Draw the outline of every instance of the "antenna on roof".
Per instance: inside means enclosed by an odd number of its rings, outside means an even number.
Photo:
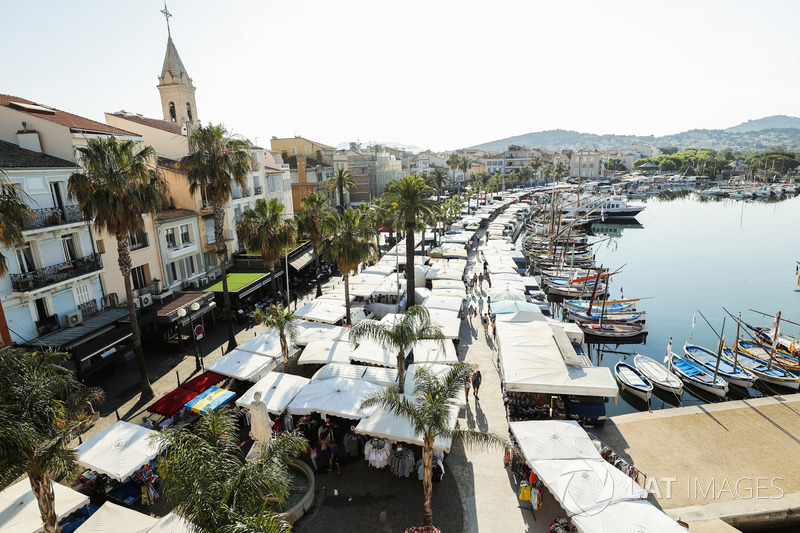
[[[169,18],[172,17],[172,16],[168,10],[166,3],[166,0],[165,0],[164,5],[164,9],[160,11],[165,17],[167,25],[168,33],[168,37],[172,38],[171,37],[170,29],[169,24]]]

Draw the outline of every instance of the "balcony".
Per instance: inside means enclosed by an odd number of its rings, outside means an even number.
[[[233,231],[229,229],[223,229],[223,237],[224,241],[228,242],[233,241]],[[214,232],[206,233],[206,245],[212,245],[216,243],[216,240]]]
[[[11,280],[14,291],[23,293],[47,287],[60,282],[98,271],[103,268],[101,256],[95,253],[75,260],[49,266],[26,273],[10,275]]]
[[[260,186],[256,186],[255,188],[254,186],[254,191],[255,195],[261,195],[262,193],[262,187]]]
[[[56,226],[85,221],[78,205],[70,205],[63,208],[45,208],[32,210],[33,217],[23,224],[23,230],[25,231]]]

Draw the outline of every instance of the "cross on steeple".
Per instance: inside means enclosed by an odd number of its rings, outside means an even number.
[[[167,25],[168,32],[168,36],[171,37],[170,29],[169,24],[169,18],[172,17],[171,13],[169,12],[166,4],[166,0],[165,0],[164,5],[164,9],[160,11],[165,17]]]

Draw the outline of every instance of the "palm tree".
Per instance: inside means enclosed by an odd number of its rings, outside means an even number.
[[[544,164],[543,160],[539,157],[535,156],[531,158],[530,167],[537,177],[537,182],[538,180],[538,173]]]
[[[0,168],[0,243],[7,248],[14,248],[24,245],[23,230],[25,223],[33,217],[33,212],[23,199],[21,191],[16,189],[6,173]],[[8,264],[5,256],[0,253],[0,276],[5,276],[8,272]]]
[[[329,260],[335,261],[344,279],[345,289],[346,323],[351,324],[350,312],[349,281],[350,273],[357,268],[359,264],[367,259],[373,254],[374,246],[374,235],[375,231],[368,218],[364,216],[362,212],[348,207],[343,214],[336,212],[330,212],[323,223],[323,227],[328,237],[322,244],[322,254]]]
[[[453,152],[449,156],[447,160],[447,164],[453,172],[452,180],[450,181],[455,181],[455,171],[459,169],[461,162],[461,157],[457,153]]]
[[[48,351],[33,353],[18,349],[0,350],[0,428],[0,486],[5,486],[26,472],[32,491],[36,497],[45,533],[59,533],[55,508],[55,497],[52,486],[53,480],[63,478],[72,480],[78,469],[76,453],[69,443],[93,421],[88,417],[87,402],[102,402],[103,397],[101,389],[85,387],[77,381],[74,372],[63,366],[70,358],[69,354]]]
[[[437,203],[429,198],[432,190],[421,178],[415,175],[411,175],[393,181],[387,188],[387,199],[396,205],[397,220],[402,220],[406,233],[406,268],[407,288],[406,309],[414,304],[415,293],[415,264],[414,259],[415,253],[414,230],[421,217],[430,216]]]
[[[464,180],[466,183],[469,179],[469,172],[472,166],[472,162],[467,156],[463,156],[459,164],[459,168],[464,172]]]
[[[227,322],[229,343],[226,351],[234,349],[237,345],[233,326],[226,268],[227,249],[224,237],[225,207],[229,201],[234,183],[242,189],[246,186],[247,176],[251,171],[251,157],[248,150],[249,144],[243,140],[230,138],[227,130],[221,125],[200,126],[192,131],[190,142],[193,152],[180,160],[180,168],[187,172],[190,193],[194,196],[199,191],[212,207],[213,213],[216,252],[223,286],[223,300]]]
[[[269,328],[276,328],[279,333],[284,365],[284,374],[289,372],[289,341],[293,342],[299,331],[298,324],[299,320],[288,308],[284,309],[281,306],[271,305],[267,311],[257,310],[254,315],[257,322]]]
[[[242,218],[236,229],[240,239],[244,242],[249,251],[258,252],[261,256],[263,263],[269,267],[271,278],[271,286],[273,298],[277,298],[275,266],[279,261],[285,250],[295,242],[295,231],[293,220],[284,218],[285,207],[276,197],[269,200],[262,199],[256,199],[254,209],[249,209],[242,214]]]
[[[378,406],[410,422],[418,436],[422,436],[423,446],[422,458],[424,503],[423,508],[424,525],[433,525],[432,500],[432,479],[433,447],[437,438],[459,441],[468,446],[485,447],[497,447],[508,446],[508,441],[492,433],[451,427],[451,411],[457,405],[454,399],[462,393],[465,381],[471,379],[474,369],[471,364],[457,363],[440,379],[424,368],[417,369],[414,378],[414,392],[411,398],[391,389],[375,393],[362,401],[361,405],[362,409]]]
[[[343,213],[345,209],[344,192],[346,190],[348,191],[356,185],[355,180],[350,175],[348,170],[344,169],[344,167],[340,167],[336,172],[333,177],[326,181],[326,185],[328,189],[338,191],[339,207],[340,212]]]
[[[159,444],[163,454],[159,464],[159,471],[165,490],[165,494],[182,516],[195,525],[196,531],[215,532],[235,532],[282,533],[290,531],[291,527],[276,515],[289,496],[290,479],[287,473],[287,461],[305,450],[307,444],[304,438],[292,432],[280,432],[263,444],[259,458],[246,462],[240,444],[237,416],[231,409],[224,407],[216,411],[201,415],[190,431],[184,428],[174,431],[161,432],[153,437]]]
[[[121,141],[113,137],[89,139],[87,145],[76,149],[83,171],[71,175],[68,182],[69,194],[77,200],[85,220],[94,220],[95,227],[101,231],[105,229],[116,238],[118,255],[118,265],[124,281],[134,351],[139,368],[141,388],[141,399],[148,400],[154,396],[150,385],[141,344],[141,338],[132,291],[131,276],[130,237],[143,227],[143,213],[154,213],[164,206],[164,202],[168,195],[168,185],[151,164],[156,153],[151,146],[140,150],[135,141]]]
[[[300,234],[307,237],[312,244],[317,272],[321,271],[320,270],[319,247],[325,236],[322,226],[322,223],[328,211],[327,202],[327,198],[316,192],[312,192],[306,197],[301,200],[301,210],[297,217],[298,230]],[[316,298],[322,295],[320,279],[320,275],[316,275]]]
[[[352,327],[349,336],[350,341],[356,343],[366,339],[379,343],[383,348],[397,353],[397,364],[399,375],[399,390],[402,395],[404,391],[405,373],[405,357],[420,340],[433,340],[438,342],[443,350],[446,341],[440,327],[432,322],[428,311],[425,307],[414,305],[408,309],[401,319],[393,323],[384,323],[373,320],[363,320]]]
[[[524,183],[529,183],[533,175],[533,172],[529,166],[526,166],[521,168],[518,175],[520,179]]]
[[[565,171],[567,170],[567,166],[561,161],[557,161],[553,167],[553,171],[558,179],[559,178],[560,178]]]
[[[444,170],[440,168],[436,168],[430,175],[431,182],[437,194],[437,202],[440,201],[440,197],[442,193],[444,186],[448,184],[449,180],[447,174]]]

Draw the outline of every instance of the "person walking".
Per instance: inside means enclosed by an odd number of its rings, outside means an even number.
[[[483,327],[485,334],[485,336],[488,340],[488,324],[489,322],[488,315],[483,315],[482,320]]]
[[[484,273],[488,273],[488,264],[489,263],[485,262],[483,264],[483,269]]]
[[[496,339],[496,321],[493,317],[492,322],[492,337],[495,341]]]
[[[480,370],[477,370],[472,378],[472,384],[474,391],[475,400],[479,399],[479,390],[482,380],[482,378]]]
[[[465,399],[468,405],[470,386],[471,384],[470,379],[466,379],[464,383],[465,391]]]
[[[475,309],[472,303],[470,303],[467,312],[469,319],[469,323],[472,324],[472,319],[475,313]]]
[[[481,273],[479,275],[479,286],[481,290],[483,289],[484,275],[485,274]]]
[[[469,282],[469,293],[472,294],[473,294],[475,285],[475,281],[471,279]]]
[[[482,296],[481,296],[478,301],[478,308],[481,316],[483,316],[484,302],[484,300]]]

